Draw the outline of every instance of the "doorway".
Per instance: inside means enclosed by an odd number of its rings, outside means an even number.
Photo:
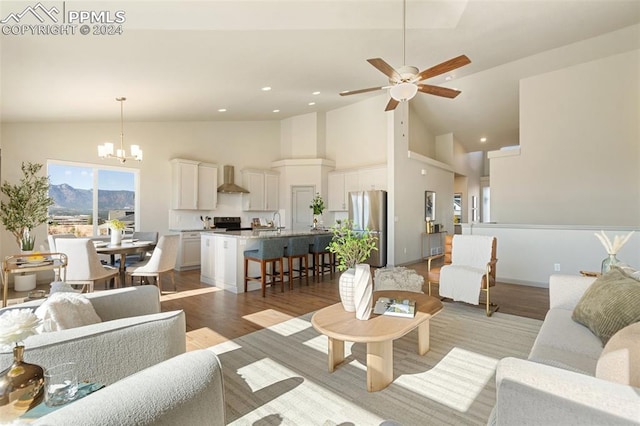
[[[292,186],[291,201],[292,199],[292,222],[291,229],[295,231],[298,230],[309,230],[310,227],[313,221],[313,212],[310,206],[313,200],[315,192],[315,186]]]

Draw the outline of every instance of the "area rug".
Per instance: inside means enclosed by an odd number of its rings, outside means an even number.
[[[430,321],[431,349],[424,357],[417,354],[417,334],[415,330],[394,343],[394,382],[384,390],[370,393],[366,389],[366,344],[345,344],[346,360],[331,374],[327,368],[327,338],[314,330],[310,322],[311,313],[209,348],[220,356],[224,374],[227,423],[235,425],[385,425],[485,425],[495,402],[495,367],[499,359],[507,356],[526,358],[541,325],[541,321],[496,312],[490,319],[477,307],[456,303],[445,303],[445,309]]]

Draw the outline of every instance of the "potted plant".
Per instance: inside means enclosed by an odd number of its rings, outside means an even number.
[[[309,207],[313,210],[314,219],[313,220],[313,228],[316,228],[320,219],[319,218],[322,214],[325,208],[324,202],[320,194],[316,193],[315,197],[313,198],[312,203]]]
[[[338,261],[338,270],[343,272],[339,279],[340,295],[344,310],[351,312],[356,311],[356,318],[361,319],[368,319],[370,314],[372,293],[371,276],[368,264],[362,264],[369,256],[372,250],[377,250],[376,245],[377,238],[367,230],[355,232],[352,227],[352,222],[348,220],[344,221],[338,220],[332,228],[333,238],[328,247],[329,251],[335,255]]]
[[[48,218],[48,208],[54,201],[49,195],[49,176],[37,176],[43,166],[37,163],[23,162],[21,166],[23,176],[17,184],[12,184],[5,181],[0,187],[0,191],[5,199],[0,200],[0,221],[8,231],[12,233],[21,252],[30,252],[34,249],[35,237],[30,232],[36,227],[46,222]],[[16,275],[15,291],[27,291],[35,288],[35,274],[27,274],[25,275]],[[19,282],[21,277],[29,277],[28,282]]]
[[[121,244],[122,240],[123,233],[125,228],[125,223],[117,219],[107,220],[106,223],[110,229],[111,241],[111,245],[117,245]]]

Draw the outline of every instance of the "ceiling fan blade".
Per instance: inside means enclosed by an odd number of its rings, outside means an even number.
[[[395,109],[399,103],[400,102],[392,98],[391,97],[385,109],[385,111],[390,111]]]
[[[461,55],[457,57],[444,62],[424,70],[417,75],[414,81],[421,81],[453,70],[468,64],[471,63],[470,59],[465,55]]]
[[[386,88],[388,87],[381,86],[379,87],[374,87],[356,90],[349,90],[338,93],[342,96],[345,96],[363,93],[379,90],[381,90]]]
[[[374,58],[370,59],[367,59],[368,62],[391,79],[397,80],[397,81],[401,80],[400,74],[391,66],[381,58]]]
[[[436,86],[425,84],[418,84],[418,90],[421,92],[433,95],[449,98],[454,98],[462,92],[460,91],[448,88]]]

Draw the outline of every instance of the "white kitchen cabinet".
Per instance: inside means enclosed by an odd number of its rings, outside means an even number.
[[[178,255],[175,269],[179,271],[199,268],[201,260],[201,235],[199,231],[189,232],[185,231],[180,233],[180,243],[178,249]]]
[[[215,251],[214,244],[215,240],[212,238],[208,238],[206,235],[201,237],[201,260],[200,264],[201,276],[200,281],[208,283],[212,283],[210,282],[214,277],[214,258],[213,256]]]
[[[329,211],[346,211],[348,208],[348,193],[352,191],[356,191],[360,190],[359,181],[359,176],[357,171],[333,171],[328,173],[328,200],[327,207]]]
[[[235,263],[237,257],[236,253],[237,249],[237,238],[228,237],[218,234],[205,234],[202,236],[201,249],[201,275],[200,280],[205,283],[216,286],[220,288],[235,290],[237,277],[237,266]]]
[[[248,211],[273,211],[278,210],[279,184],[279,173],[265,170],[242,170],[243,181],[243,185],[250,193],[242,195],[246,198],[243,204],[243,210]]]
[[[212,210],[216,208],[217,202],[217,165],[204,163],[197,161],[181,159],[171,159],[172,167],[172,209],[197,210]]]
[[[378,167],[374,167],[359,169],[358,172],[359,190],[365,191],[370,190],[387,190],[387,176],[386,174],[387,170],[386,166],[382,166]]]

